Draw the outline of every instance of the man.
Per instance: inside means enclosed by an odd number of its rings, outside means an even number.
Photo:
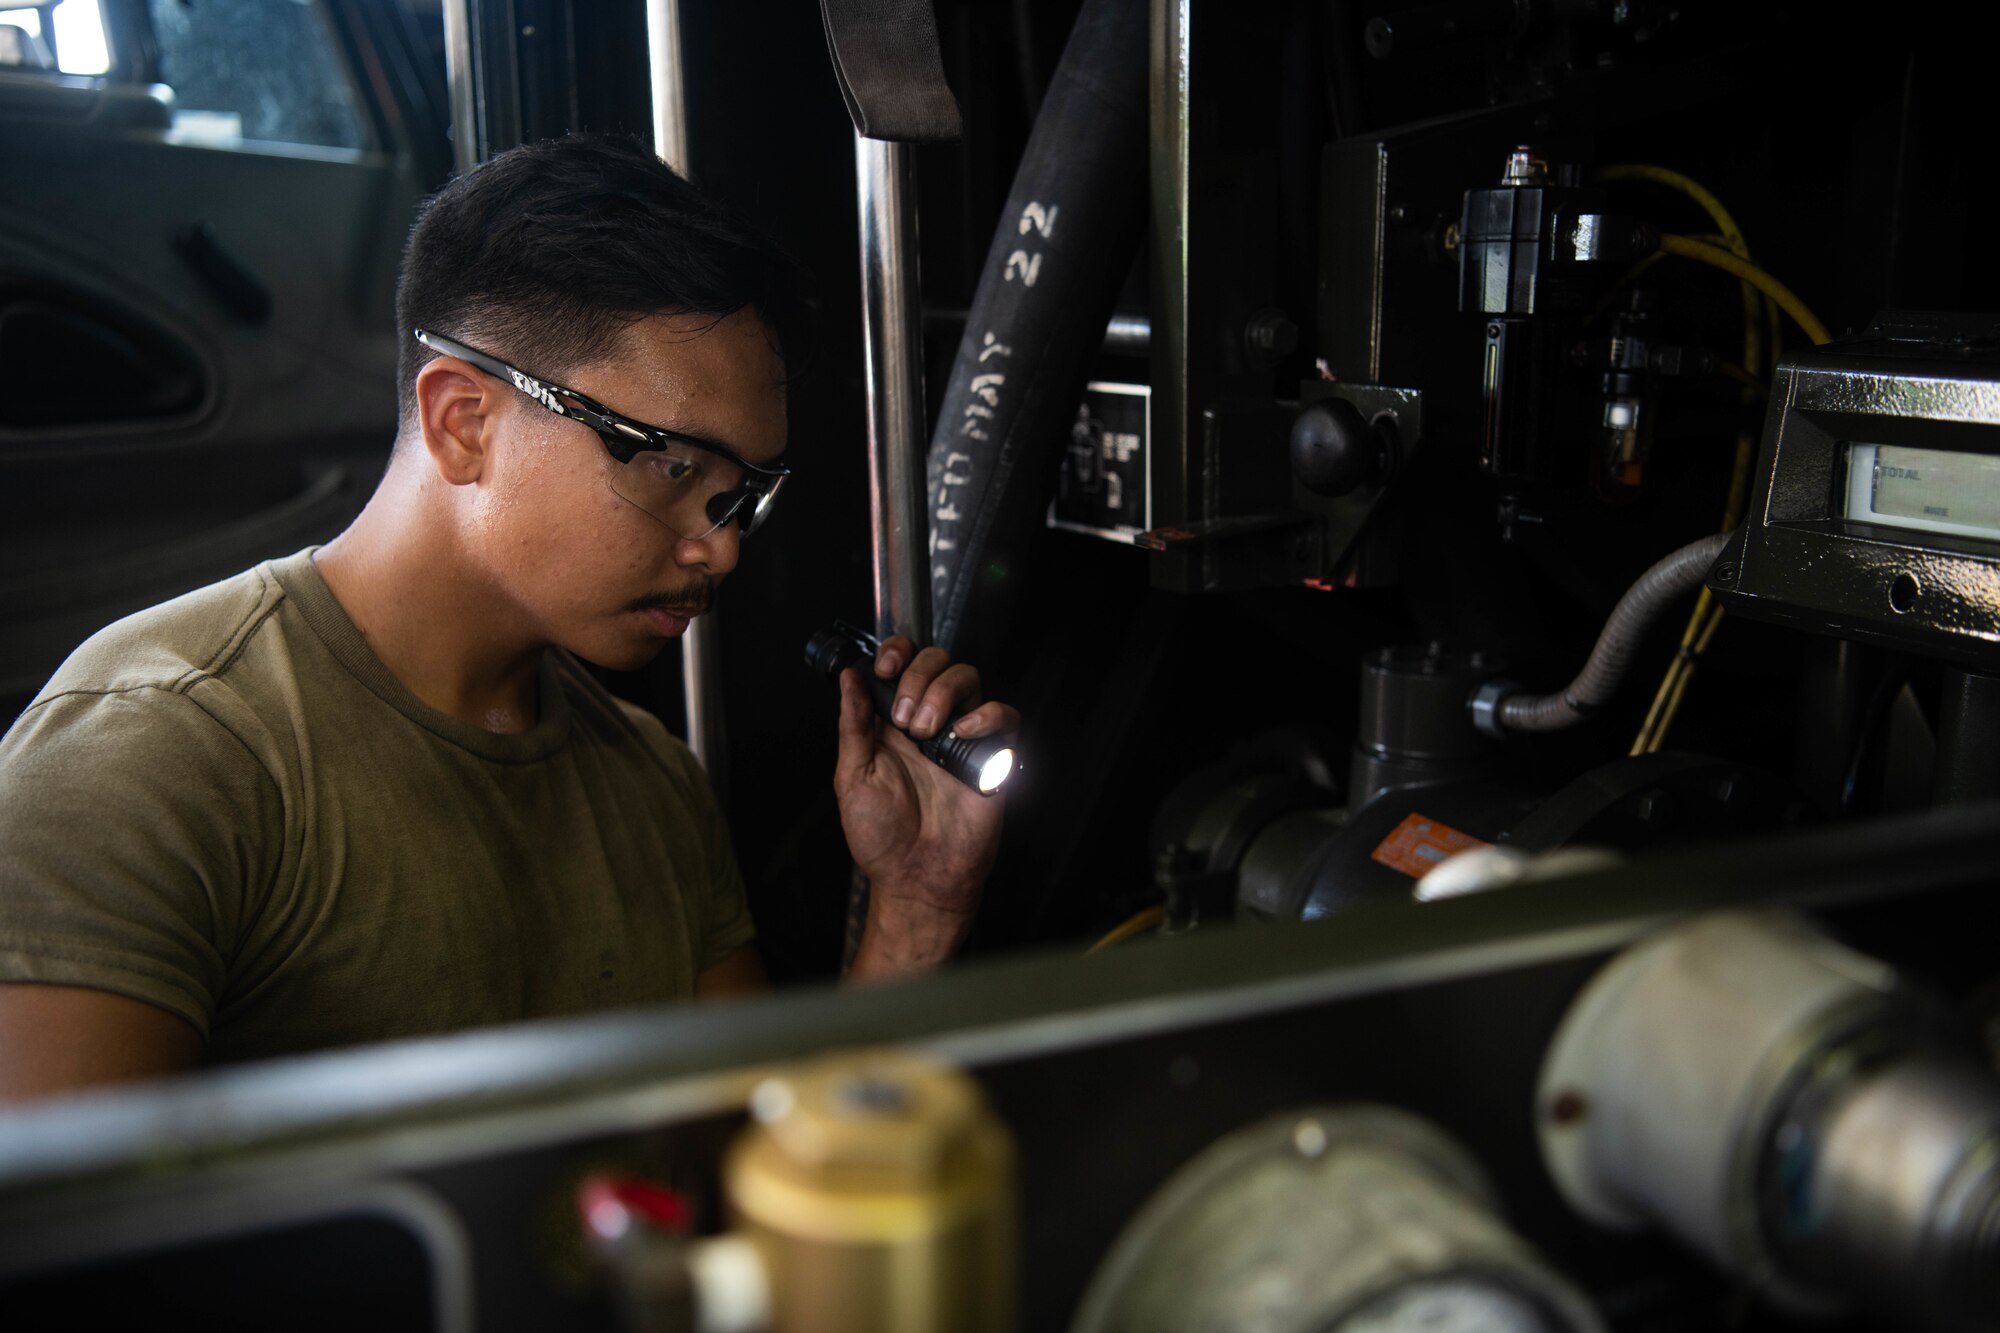
[[[612,699],[578,663],[630,670],[652,659],[706,607],[787,477],[784,340],[801,302],[788,260],[634,144],[580,137],[512,150],[450,184],[427,204],[410,238],[397,293],[404,347],[399,435],[379,491],[341,537],[122,620],[81,646],[0,742],[0,1095],[21,1096],[235,1060],[632,1003],[749,991],[763,984],[740,876],[703,774],[653,717]],[[843,676],[836,786],[851,853],[874,887],[854,977],[886,976],[935,965],[961,942],[997,844],[1000,803],[976,797],[879,724],[853,671]],[[925,739],[976,701],[976,673],[893,638],[873,669],[898,681],[895,721]],[[964,737],[1012,729],[1012,710],[987,702],[954,724]]]

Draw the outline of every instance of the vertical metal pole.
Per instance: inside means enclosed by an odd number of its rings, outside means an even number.
[[[688,172],[684,75],[678,0],[647,0],[646,23],[652,98],[652,127],[656,152],[674,170],[684,175]]]
[[[920,647],[931,642],[931,589],[922,360],[922,328],[913,151],[910,145],[867,138],[857,133],[855,151],[860,243],[876,633],[903,633]],[[870,885],[857,868],[851,882],[842,971],[853,964],[865,928],[871,896]]]
[[[715,609],[691,622],[680,639],[687,743],[696,760],[704,766],[719,797],[724,791],[726,753],[721,693],[720,632]],[[647,0],[646,21],[652,103],[652,127],[656,152],[669,167],[684,175],[688,172],[684,70],[678,0]]]
[[[927,494],[918,244],[912,147],[856,135],[856,165],[860,236],[874,578],[877,633],[904,633],[920,646],[930,643],[931,632]]]
[[[479,148],[477,78],[473,53],[474,0],[444,0],[442,12],[455,171],[461,174],[471,169],[480,159]]]
[[[1152,266],[1150,335],[1152,392],[1149,445],[1154,523],[1178,523],[1203,514],[1203,494],[1207,483],[1191,402],[1193,384],[1192,295],[1189,281],[1192,129],[1191,30],[1193,0],[1156,0],[1151,9],[1149,58],[1151,241]],[[1183,568],[1190,556],[1175,556],[1175,576],[1199,587],[1207,583],[1205,570]],[[1201,543],[1203,567],[1212,562],[1215,543]]]

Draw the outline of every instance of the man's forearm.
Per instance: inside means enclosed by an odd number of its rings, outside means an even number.
[[[851,981],[890,979],[931,970],[949,959],[966,938],[972,923],[972,913],[951,911],[886,891],[878,884],[870,892],[868,914],[859,947],[845,977]]]

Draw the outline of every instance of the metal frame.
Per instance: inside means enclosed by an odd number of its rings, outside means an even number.
[[[1989,887],[2000,856],[2000,803],[1985,803],[1657,857],[1596,873],[1432,904],[1390,903],[1344,913],[1337,928],[1280,926],[1209,931],[1084,960],[1064,952],[972,965],[906,984],[832,993],[815,988],[723,1007],[662,1006],[573,1020],[553,1020],[222,1069],[145,1087],[0,1113],[0,1256],[12,1254],[13,1231],[32,1224],[41,1190],[144,1175],[157,1179],[328,1150],[372,1171],[414,1161],[476,1156],[646,1125],[726,1104],[756,1067],[850,1044],[909,1043],[974,1066],[1094,1045],[1615,949],[1667,921],[1700,911],[1770,902],[1823,907],[1917,892]]]

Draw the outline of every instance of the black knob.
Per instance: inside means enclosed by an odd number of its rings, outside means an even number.
[[[1330,497],[1345,496],[1365,485],[1380,485],[1386,480],[1392,457],[1392,439],[1386,424],[1371,424],[1350,401],[1330,397],[1309,404],[1297,416],[1291,430],[1289,448],[1292,469],[1299,483],[1315,494]]]

